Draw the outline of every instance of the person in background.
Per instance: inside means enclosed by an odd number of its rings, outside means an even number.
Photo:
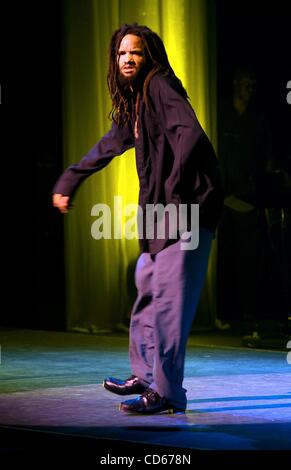
[[[225,195],[223,211],[218,230],[218,315],[222,325],[231,324],[239,324],[243,322],[252,322],[264,316],[263,289],[265,272],[266,250],[268,234],[265,212],[265,204],[261,190],[261,183],[265,174],[269,171],[272,160],[270,129],[266,116],[258,105],[256,97],[257,78],[253,68],[249,66],[239,66],[235,71],[233,82],[233,93],[231,97],[231,102],[221,109],[219,124],[219,157]]]

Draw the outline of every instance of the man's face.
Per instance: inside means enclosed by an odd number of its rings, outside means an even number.
[[[129,35],[124,36],[120,44],[117,58],[118,62],[120,77],[125,81],[131,83],[136,79],[145,63],[146,62],[143,43],[140,37],[132,34],[127,34]]]

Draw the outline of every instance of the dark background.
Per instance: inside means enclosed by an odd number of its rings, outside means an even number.
[[[65,294],[63,248],[63,218],[51,206],[51,189],[62,168],[62,1],[44,1],[37,3],[8,3],[1,8],[1,123],[1,169],[2,197],[1,212],[2,252],[1,274],[2,280],[1,309],[1,324],[5,326],[65,330]],[[278,160],[284,164],[290,156],[290,122],[291,106],[286,103],[286,83],[291,79],[290,58],[291,48],[288,36],[290,28],[290,12],[282,1],[267,6],[260,2],[218,0],[217,4],[218,56],[218,90],[219,106],[231,89],[231,77],[235,65],[239,63],[250,63],[256,66],[260,81],[260,98],[271,121]]]
[[[4,4],[5,14],[1,15],[1,43],[3,48],[1,74],[2,94],[1,115],[3,119],[1,136],[2,184],[4,191],[2,198],[2,279],[3,293],[1,297],[1,325],[32,328],[65,329],[63,239],[63,218],[51,206],[51,189],[62,168],[62,2],[52,1],[43,2],[12,2]]]
[[[276,158],[280,161],[287,158],[286,154],[291,153],[290,131],[291,121],[291,106],[287,104],[286,99],[287,92],[286,87],[287,83],[291,78],[291,56],[290,29],[291,7],[287,2],[278,1],[268,4],[264,4],[258,1],[245,1],[217,0],[217,6],[218,52],[217,56],[218,72],[218,96],[219,104],[226,99],[232,88],[232,75],[236,65],[248,65],[254,67],[258,81],[258,99],[267,116],[271,123],[273,138],[275,145]]]

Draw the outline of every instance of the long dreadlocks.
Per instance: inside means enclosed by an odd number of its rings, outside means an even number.
[[[120,44],[124,36],[130,34],[138,36],[142,39],[144,46],[144,50],[146,58],[145,71],[145,77],[143,85],[143,92],[146,106],[148,106],[147,92],[149,83],[151,79],[156,73],[161,72],[172,77],[176,83],[179,92],[186,100],[188,97],[186,91],[170,65],[164,45],[160,37],[154,32],[147,27],[136,23],[132,24],[125,24],[115,31],[111,39],[109,51],[109,65],[107,77],[107,82],[112,102],[112,108],[109,117],[118,125],[125,126],[128,122],[130,117],[129,108],[129,96],[127,91],[120,83],[118,78],[119,72],[117,57]]]

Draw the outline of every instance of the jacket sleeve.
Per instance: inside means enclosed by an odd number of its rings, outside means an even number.
[[[174,81],[169,77],[160,77],[153,78],[153,85],[152,89],[155,95],[153,99],[157,113],[161,116],[160,122],[164,133],[170,146],[173,156],[173,166],[165,184],[166,194],[167,192],[173,200],[177,194],[182,202],[192,202],[199,203],[201,217],[214,219],[220,213],[223,197],[218,162],[213,147],[201,126],[189,102],[180,94]],[[207,221],[207,225],[213,227],[217,222],[211,223]]]
[[[157,95],[157,109],[160,110],[162,117],[162,126],[177,161],[183,167],[192,154],[198,140],[203,133],[203,131],[190,104],[176,89],[175,83],[169,77],[164,77],[163,79],[157,80],[158,84]]]
[[[82,158],[80,162],[69,166],[62,174],[55,185],[52,192],[64,195],[65,196],[72,196],[73,194],[84,179],[108,165],[114,157],[120,155],[130,148],[134,147],[134,142],[132,134],[129,128],[125,127],[119,127],[113,122],[112,126],[108,133],[102,137],[92,149]]]
[[[204,133],[189,102],[176,90],[176,85],[170,77],[157,77],[156,81],[154,102],[157,110],[161,118],[161,125],[169,143],[175,159],[171,177],[173,186],[181,179],[190,159],[195,158],[195,148],[200,138]]]

